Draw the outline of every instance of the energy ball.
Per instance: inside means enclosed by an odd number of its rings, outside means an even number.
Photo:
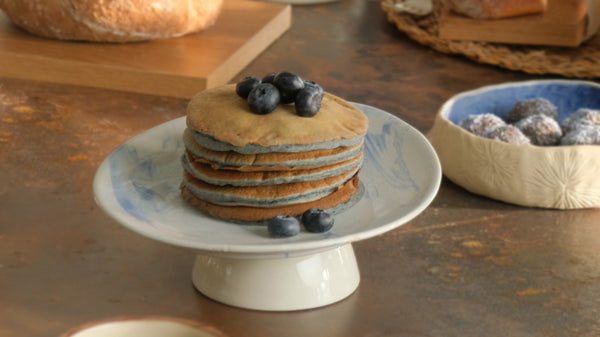
[[[492,129],[486,132],[482,135],[483,137],[519,145],[526,144],[531,144],[530,139],[523,134],[518,128],[512,125],[504,125]]]
[[[511,110],[507,112],[506,116],[504,118],[507,123],[513,124],[526,117],[537,114],[545,114],[557,121],[558,115],[557,107],[545,98],[538,97],[532,99],[517,101],[514,105]]]
[[[600,125],[583,125],[565,134],[560,143],[562,145],[600,145]]]
[[[536,114],[525,117],[514,124],[523,134],[529,138],[533,145],[548,146],[557,145],[560,141],[563,134],[560,126],[556,120],[544,114]]]
[[[486,132],[497,127],[506,125],[506,123],[499,117],[491,113],[484,113],[486,114],[470,115],[459,123],[459,126],[476,135],[481,136]]]
[[[572,131],[580,126],[590,125],[600,125],[600,110],[595,110],[587,108],[580,108],[571,114],[561,122],[561,126],[565,134]]]

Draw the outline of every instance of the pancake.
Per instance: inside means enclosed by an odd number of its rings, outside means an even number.
[[[318,143],[308,144],[276,144],[265,147],[251,143],[241,147],[223,142],[211,136],[195,131],[191,131],[191,137],[193,137],[195,142],[209,149],[217,151],[233,151],[244,154],[251,154],[275,152],[303,152],[312,150],[327,149],[331,149],[342,146],[349,147],[358,144],[364,137],[361,135],[347,139],[341,139],[334,141],[326,141]]]
[[[350,159],[324,166],[300,170],[258,171],[240,171],[216,169],[209,164],[196,160],[192,154],[186,151],[182,158],[182,164],[186,171],[196,178],[207,183],[220,186],[226,185],[241,186],[253,186],[279,184],[316,180],[338,175],[353,168],[361,167],[363,158],[360,153]]]
[[[362,148],[364,143],[364,139],[360,139],[359,143],[349,146],[342,146],[330,149],[319,149],[302,152],[286,152],[252,153],[244,154],[229,150],[223,151],[217,151],[206,148],[195,142],[191,135],[191,131],[187,129],[184,132],[184,143],[187,150],[192,153],[197,160],[206,163],[210,163],[214,168],[247,171],[288,170],[305,169],[328,165],[346,160],[353,157],[362,152]]]
[[[317,149],[354,145],[367,131],[369,121],[362,111],[343,99],[326,92],[322,100],[320,112],[309,118],[296,116],[293,104],[280,105],[272,112],[266,115],[258,115],[250,112],[246,101],[235,94],[235,85],[227,85],[200,92],[193,97],[187,108],[187,127],[218,142],[211,144],[199,143],[205,147],[219,151],[231,150],[240,153],[283,152],[300,152]],[[214,144],[219,144],[225,147],[216,148]],[[353,144],[342,144],[348,140]]]
[[[254,114],[249,109],[247,101],[236,95],[235,85],[226,85],[197,93],[187,107],[187,128],[182,135],[186,150],[181,159],[184,175],[180,190],[185,201],[209,214],[220,218],[248,221],[260,221],[279,215],[289,215],[298,216],[308,209],[314,207],[327,209],[349,201],[359,187],[358,175],[363,163],[364,138],[368,127],[368,120],[363,112],[350,103],[329,93],[324,94],[320,110],[314,117],[302,117],[295,114],[294,104],[278,105],[273,112],[265,115]]]
[[[183,183],[181,189],[183,199],[191,205],[217,218],[234,221],[239,220],[253,222],[258,222],[279,215],[287,215],[296,216],[311,208],[317,208],[330,209],[341,206],[345,203],[350,202],[352,197],[359,191],[359,181],[358,176],[355,176],[345,183],[332,193],[318,200],[304,203],[300,203],[282,206],[264,208],[258,207],[240,206],[234,207],[215,204],[205,200],[198,198],[187,189]]]
[[[236,206],[242,205],[244,206],[269,207],[311,201],[319,199],[333,192],[340,186],[353,177],[360,169],[356,167],[352,169],[335,176],[316,180],[308,181],[279,184],[248,186],[237,186],[227,185],[221,186],[209,184],[197,179],[186,171],[184,174],[183,184],[195,195],[201,199],[209,200],[216,204]]]

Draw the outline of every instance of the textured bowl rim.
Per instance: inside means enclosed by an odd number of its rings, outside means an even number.
[[[540,146],[532,145],[523,147],[520,145],[492,140],[475,135],[461,127],[448,118],[448,114],[455,103],[461,98],[478,95],[484,92],[500,89],[514,87],[518,87],[533,86],[541,84],[549,84],[554,83],[566,85],[587,85],[598,88],[600,91],[600,83],[590,81],[580,80],[554,79],[549,79],[545,80],[534,80],[507,82],[482,86],[477,88],[461,92],[452,96],[442,104],[436,116],[448,122],[452,125],[460,129],[465,135],[486,141],[499,143],[503,146],[516,147],[523,149],[535,151],[553,149],[566,149],[574,147],[581,148],[586,147],[599,147],[599,145],[566,145]]]
[[[428,134],[428,137],[438,153],[444,175],[451,180],[470,192],[513,204],[530,207],[536,207],[560,209],[585,208],[600,207],[600,196],[591,204],[556,204],[548,203],[543,197],[513,196],[511,191],[503,190],[486,181],[477,185],[462,174],[465,169],[464,158],[473,158],[465,149],[472,149],[469,144],[479,144],[483,147],[490,149],[495,153],[511,153],[511,158],[517,160],[516,166],[520,168],[520,173],[513,176],[513,186],[516,181],[520,187],[531,181],[523,175],[522,167],[536,169],[540,168],[536,160],[550,158],[551,165],[559,167],[565,166],[565,162],[574,157],[583,158],[588,158],[593,161],[593,168],[597,170],[600,163],[596,164],[595,158],[600,158],[600,145],[560,145],[552,146],[518,145],[485,138],[475,135],[450,120],[448,116],[456,101],[464,97],[468,97],[503,88],[542,85],[549,84],[590,86],[600,89],[600,84],[588,81],[572,80],[557,80],[536,80],[516,82],[510,82],[485,86],[456,94],[447,100],[440,108],[436,116],[433,127]],[[448,142],[448,137],[456,140]],[[476,171],[473,175],[480,174]]]
[[[592,81],[580,80],[554,79],[547,79],[545,80],[532,80],[508,82],[487,85],[461,92],[452,96],[447,100],[443,104],[439,110],[438,114],[439,114],[444,118],[455,124],[451,121],[449,119],[447,115],[449,112],[451,107],[461,98],[478,95],[484,92],[506,88],[515,87],[519,87],[534,86],[542,84],[549,84],[553,83],[565,85],[586,85],[600,89],[600,84]]]

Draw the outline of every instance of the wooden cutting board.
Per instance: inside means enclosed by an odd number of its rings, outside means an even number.
[[[42,38],[31,35],[13,25],[4,13],[0,12],[0,76],[20,78],[42,81],[89,86],[150,94],[189,98],[199,91],[227,83],[291,26],[291,5],[245,0],[225,0],[221,13],[215,25],[204,31],[182,37],[144,42],[121,44],[112,44],[62,41]]]
[[[586,15],[587,11],[586,0],[548,0],[546,12],[539,14],[493,20],[483,20],[473,19],[450,12],[442,13],[439,20],[439,36],[444,39],[523,44],[548,45],[553,46],[579,46],[586,38]]]

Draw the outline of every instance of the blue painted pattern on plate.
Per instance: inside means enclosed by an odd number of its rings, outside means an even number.
[[[370,179],[375,179],[384,180],[383,184],[390,184],[395,188],[400,190],[409,189],[419,189],[411,175],[405,162],[402,151],[403,145],[403,135],[400,129],[392,126],[391,121],[383,119],[371,121],[369,132],[366,137],[365,156],[365,169],[375,173]],[[366,192],[366,197],[375,198],[379,195],[377,188],[368,188]],[[375,187],[381,184],[369,184]]]
[[[127,143],[118,147],[109,158],[111,180],[115,197],[123,209],[137,219],[152,225],[154,216],[163,212],[172,206],[166,199],[179,196],[179,186],[182,169],[176,157],[181,152],[182,142],[177,141],[172,137],[167,137],[161,140],[160,147],[154,149],[136,143],[132,144]]]

